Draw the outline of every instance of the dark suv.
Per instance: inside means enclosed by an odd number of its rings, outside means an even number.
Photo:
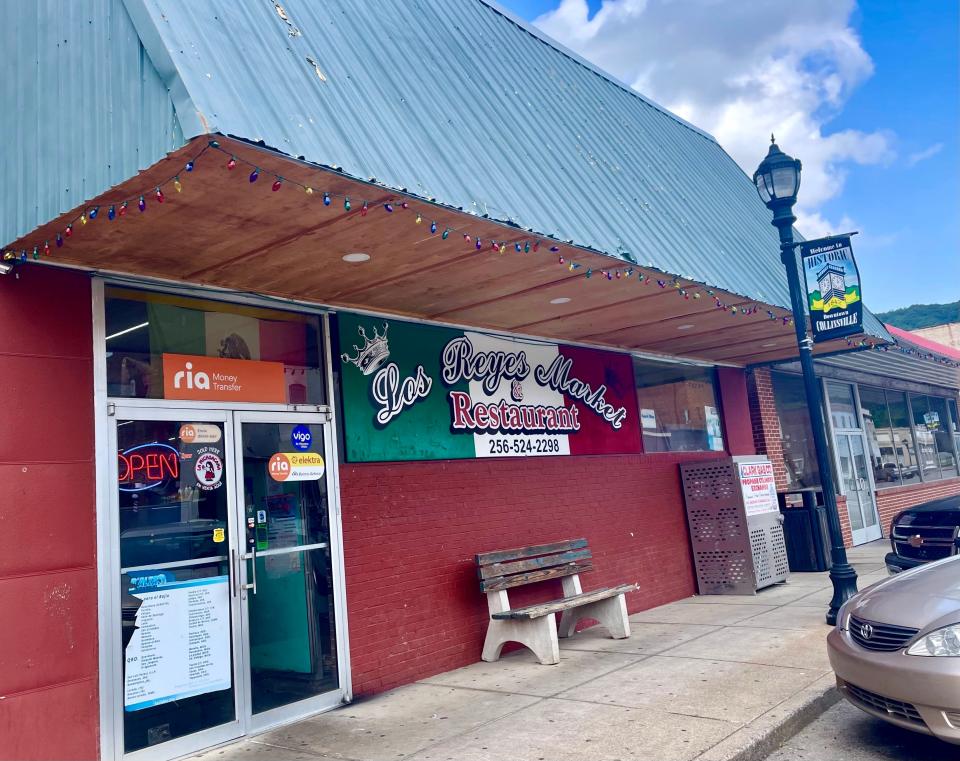
[[[898,513],[891,525],[891,543],[893,551],[885,556],[885,563],[889,573],[898,573],[925,563],[958,554],[960,550],[960,495],[925,503]]]

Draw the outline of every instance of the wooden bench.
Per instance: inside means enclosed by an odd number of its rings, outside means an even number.
[[[490,619],[481,659],[490,662],[498,660],[504,644],[511,641],[520,643],[532,650],[541,664],[556,664],[560,661],[558,637],[568,637],[574,634],[577,624],[584,619],[595,619],[607,628],[614,639],[627,638],[630,632],[624,594],[637,589],[637,584],[627,584],[583,593],[578,573],[592,570],[592,554],[585,538],[561,542],[476,554],[481,591],[486,592]],[[561,577],[564,598],[511,610],[507,590],[511,588]],[[562,613],[558,629],[554,613]]]

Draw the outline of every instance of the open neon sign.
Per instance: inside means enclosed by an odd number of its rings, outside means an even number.
[[[133,492],[154,488],[169,479],[179,479],[180,454],[174,447],[158,442],[149,442],[118,453],[118,479],[120,491]]]

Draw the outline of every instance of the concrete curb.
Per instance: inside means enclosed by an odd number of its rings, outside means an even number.
[[[841,697],[835,686],[835,676],[829,673],[740,729],[697,757],[695,761],[761,761],[839,701]]]

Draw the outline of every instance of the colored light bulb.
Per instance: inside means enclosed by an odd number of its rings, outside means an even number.
[[[515,252],[519,253],[523,249],[519,243],[516,243],[514,244]]]
[[[449,236],[450,231],[447,227],[442,234],[442,239],[447,240]]]
[[[185,165],[185,171],[190,172],[192,172],[194,168],[194,162],[192,161],[188,161]]]
[[[27,254],[26,250],[22,250],[20,255],[20,259],[23,263],[27,261]]]
[[[178,193],[182,192],[182,185],[180,181],[178,176],[174,178],[174,180],[173,184],[176,191]]]
[[[276,192],[280,190],[282,186],[282,178],[277,177],[273,183],[271,187],[272,191]]]
[[[142,194],[139,198],[138,203],[138,208],[140,212],[144,212],[146,207],[145,199],[143,195]]]
[[[82,226],[87,224],[87,219],[85,214],[81,214],[80,221]]]
[[[112,221],[115,219],[116,213],[115,208],[112,204],[108,210],[108,220]]]
[[[536,252],[539,250],[540,241],[536,240],[533,245],[533,251]]]
[[[368,212],[368,206],[367,202],[364,202],[361,208],[361,216],[366,216]]]
[[[555,253],[559,252],[559,247],[555,246],[551,246],[549,250],[551,251],[549,252]]]
[[[58,233],[55,240],[56,245],[58,248],[62,247],[63,243],[63,239],[62,234]]]
[[[464,233],[463,236],[464,241],[466,242],[470,242],[471,240],[471,236],[468,234]]]
[[[482,246],[482,242],[480,238],[477,238],[475,244],[475,249],[480,250]]]
[[[250,174],[248,179],[251,184],[257,181],[259,177],[259,169],[255,167],[253,171]]]
[[[34,246],[32,253],[32,256],[34,260],[38,260],[40,257],[39,251],[37,246]]]
[[[99,209],[98,207],[95,207],[90,210],[88,217],[91,220],[95,219],[98,215]]]
[[[558,256],[558,261],[561,265],[565,263],[564,257],[560,256],[559,258]]]
[[[529,253],[530,249],[530,245],[529,241],[525,241],[523,249],[525,253]]]
[[[65,229],[65,237],[69,238],[70,237],[71,237],[73,233],[73,229],[72,225],[68,225]]]
[[[430,229],[431,234],[435,234],[437,230],[437,226],[435,222],[431,222]]]
[[[384,202],[383,207],[386,212],[391,213],[394,211],[393,205],[389,203],[385,203]]]
[[[314,192],[312,187],[307,186],[304,190],[305,194],[309,196],[313,195]]]
[[[506,249],[506,245],[505,244],[501,244],[499,250],[499,252],[501,255],[505,253]]]
[[[350,200],[347,196],[344,201],[344,210],[348,213],[351,209],[351,205]]]
[[[50,249],[49,242],[45,241],[44,245],[43,250],[44,255],[47,256],[50,254]]]
[[[227,170],[234,170],[237,164],[235,157],[231,156],[226,165]]]
[[[323,205],[326,206],[330,206],[331,204],[331,199],[329,195],[326,191],[323,195]]]
[[[409,203],[407,201],[403,201],[402,203],[401,201],[401,208],[406,209],[410,208],[409,207]]]
[[[415,224],[420,225],[422,222],[422,217],[420,213],[418,213],[415,219]]]
[[[121,217],[125,216],[127,210],[128,204],[128,202],[124,201],[121,205],[118,213],[119,213],[120,218]]]
[[[156,199],[158,203],[162,203],[164,201],[165,197],[160,187],[156,187]]]

